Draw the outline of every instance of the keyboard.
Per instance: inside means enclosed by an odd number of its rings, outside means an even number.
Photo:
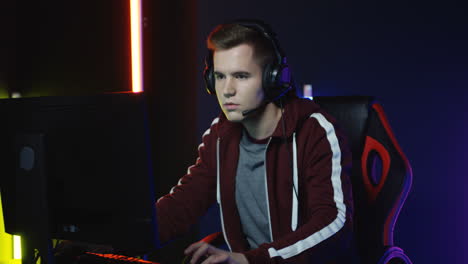
[[[78,263],[83,264],[159,264],[159,263],[126,256],[113,254],[104,254],[89,252],[85,252],[85,254],[81,255],[79,259]]]

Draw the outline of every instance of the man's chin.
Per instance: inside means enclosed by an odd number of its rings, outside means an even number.
[[[244,120],[244,116],[240,113],[236,112],[226,112],[224,113],[228,121],[229,120],[230,122],[234,122],[237,123],[242,122]]]

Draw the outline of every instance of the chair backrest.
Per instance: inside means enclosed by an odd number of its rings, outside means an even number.
[[[405,256],[398,258],[401,263],[411,263],[399,248],[394,247],[393,236],[393,230],[399,213],[411,187],[412,177],[412,172],[409,162],[399,146],[381,106],[370,96],[338,96],[336,97],[314,97],[314,101],[335,118],[347,136],[353,154],[353,169],[351,177],[353,188],[353,194],[355,209],[354,225],[358,249],[362,263],[389,263],[395,249]]]

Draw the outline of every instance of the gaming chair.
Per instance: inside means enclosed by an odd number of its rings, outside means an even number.
[[[338,96],[336,97],[314,97],[314,101],[320,105],[325,111],[335,117],[348,138],[353,157],[353,169],[351,177],[355,210],[354,217],[354,229],[360,262],[364,264],[393,264],[400,263],[411,264],[410,259],[404,254],[403,250],[394,245],[393,234],[394,227],[400,211],[410,190],[412,181],[412,170],[408,160],[399,145],[392,131],[381,105],[374,101],[373,97],[359,96]]]

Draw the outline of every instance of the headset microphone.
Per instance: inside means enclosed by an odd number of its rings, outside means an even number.
[[[249,115],[259,110],[265,106],[271,101],[268,100],[266,100],[262,102],[258,107],[248,110],[242,111],[242,115],[245,116]]]

